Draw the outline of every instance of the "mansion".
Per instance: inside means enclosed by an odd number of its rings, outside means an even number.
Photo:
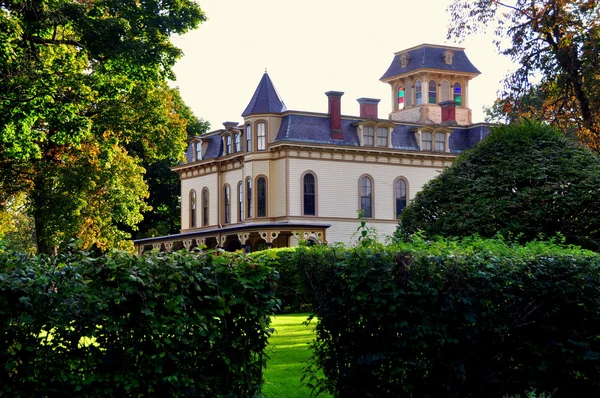
[[[476,144],[489,134],[488,124],[472,124],[468,90],[470,80],[481,74],[469,60],[463,48],[424,44],[397,53],[380,80],[390,85],[392,102],[391,113],[380,119],[379,99],[357,98],[357,116],[341,115],[341,106],[344,92],[326,91],[323,113],[288,110],[267,73],[263,75],[240,120],[223,123],[223,128],[192,138],[187,151],[185,163],[171,167],[181,179],[181,232],[174,235],[136,240],[135,245],[140,253],[153,248],[163,250],[188,249],[204,245],[209,248],[252,251],[270,247],[295,246],[300,238],[314,243],[353,242],[360,212],[382,239],[396,230],[398,216],[423,185],[449,166],[457,155]]]

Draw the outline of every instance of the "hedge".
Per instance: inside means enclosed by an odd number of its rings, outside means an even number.
[[[270,319],[278,303],[273,294],[277,277],[276,271],[240,255],[214,257],[206,253],[178,253],[137,256],[117,252],[93,259],[84,253],[67,254],[56,257],[26,257],[11,253],[0,253],[0,396],[22,397],[45,396],[144,397],[148,396],[233,397],[251,397],[260,394]]]
[[[305,379],[315,392],[325,390],[337,397],[494,397],[523,396],[534,391],[555,397],[600,396],[600,255],[571,247],[563,248],[553,243],[534,242],[522,247],[509,244],[501,240],[442,240],[427,242],[417,237],[415,242],[386,247],[369,242],[356,248],[315,247],[299,249],[297,259],[299,266],[304,267],[314,299],[317,337],[310,366],[306,370]]]

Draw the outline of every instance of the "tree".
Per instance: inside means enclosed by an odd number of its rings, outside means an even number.
[[[476,234],[486,237],[492,237],[498,234],[515,237],[523,241],[530,241],[541,236],[552,237],[558,234],[563,235],[567,242],[596,250],[600,248],[600,157],[548,125],[527,121],[523,123],[493,128],[491,135],[472,149],[462,154],[453,164],[434,179],[427,183],[401,215],[397,237],[405,237],[421,230],[428,236],[469,236]]]
[[[180,156],[185,146],[187,120],[177,114],[173,90],[165,86],[166,79],[173,77],[172,66],[181,53],[169,40],[170,35],[184,33],[206,19],[199,6],[191,0],[167,0],[159,2],[147,0],[58,0],[0,1],[0,193],[0,206],[5,205],[13,196],[24,193],[28,196],[28,211],[34,219],[39,252],[50,252],[73,237],[81,238],[85,245],[103,249],[122,245],[127,236],[121,226],[133,226],[141,220],[141,212],[149,208],[143,201],[149,195],[143,179],[142,161],[162,160]]]
[[[449,9],[452,20],[447,37],[461,39],[471,33],[478,33],[490,26],[496,25],[496,44],[501,53],[508,56],[520,66],[504,80],[504,91],[497,107],[502,115],[518,115],[534,117],[551,122],[563,130],[574,129],[583,141],[596,149],[600,148],[600,75],[597,70],[600,57],[600,6],[596,0],[515,0],[510,4],[494,0],[454,0]],[[530,102],[532,91],[539,91],[538,97],[542,102]]]

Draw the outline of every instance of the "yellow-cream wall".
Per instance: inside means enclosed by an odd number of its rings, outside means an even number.
[[[268,201],[269,207],[269,213],[270,217],[284,217],[286,214],[286,192],[287,188],[286,179],[286,159],[279,159],[270,162],[269,196],[270,200]]]
[[[196,192],[196,203],[197,225],[201,224],[202,200],[202,191],[205,186],[209,191],[209,225],[216,225],[217,219],[217,173],[212,173],[210,174],[181,180],[181,226],[182,230],[190,229],[190,193],[193,188]]]

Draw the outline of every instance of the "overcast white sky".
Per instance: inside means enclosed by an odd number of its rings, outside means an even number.
[[[470,37],[462,44],[445,41],[449,16],[445,11],[450,0],[361,0],[198,0],[209,19],[196,30],[174,39],[174,43],[184,51],[184,55],[174,68],[178,80],[173,84],[179,87],[184,100],[197,116],[209,121],[212,130],[221,128],[224,121],[242,121],[241,114],[250,100],[266,68],[276,88],[288,109],[308,111],[327,112],[327,99],[323,92],[333,90],[346,92],[342,98],[342,113],[346,115],[358,115],[357,97],[380,98],[379,117],[386,118],[391,109],[391,88],[379,80],[390,64],[395,52],[423,43],[457,45],[465,48],[469,59],[483,73],[471,81],[469,93],[474,122],[483,121],[482,107],[491,105],[496,98],[501,80],[513,66],[508,59],[498,54],[490,36]]]

